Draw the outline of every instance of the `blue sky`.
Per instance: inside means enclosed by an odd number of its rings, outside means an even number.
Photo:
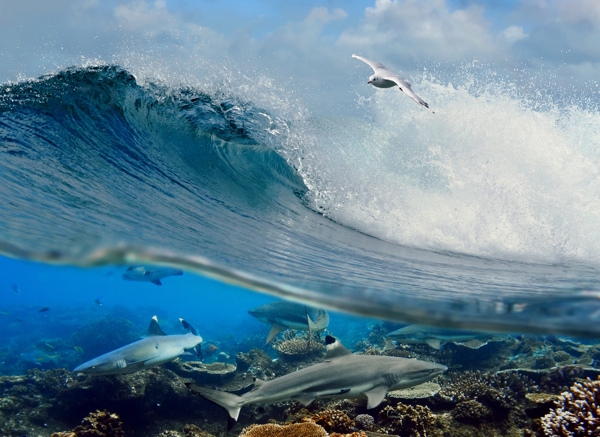
[[[600,71],[600,3],[595,0],[511,0],[507,1],[457,0],[330,0],[316,1],[236,0],[228,1],[206,0],[25,0],[20,2],[0,0],[0,83],[36,76],[69,66],[98,61],[121,64],[139,77],[155,75],[192,82],[194,77],[200,86],[220,80],[256,82],[257,76],[280,89],[293,89],[300,95],[314,91],[315,99],[332,88],[342,94],[352,82],[362,85],[370,71],[350,58],[354,52],[375,60],[414,80],[422,71],[449,65],[467,65],[475,61],[487,63],[499,70],[535,75],[540,71],[560,84],[572,84],[576,87],[597,79]],[[437,76],[441,82],[452,80]]]

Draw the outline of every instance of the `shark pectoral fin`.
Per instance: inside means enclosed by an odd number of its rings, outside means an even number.
[[[376,407],[382,402],[386,395],[389,387],[383,385],[379,385],[364,393],[367,397],[368,400],[367,405],[367,409],[371,409]]]
[[[429,345],[431,347],[437,350],[440,350],[441,348],[441,341],[438,339],[425,339],[425,343]]]
[[[312,403],[316,398],[313,394],[303,394],[305,395],[300,395],[293,398],[295,400],[301,403],[305,407]]]
[[[282,325],[278,324],[273,324],[269,332],[265,345],[268,345],[273,339],[277,334],[286,329],[286,327]]]
[[[152,283],[156,285],[157,285],[161,286],[162,284],[160,280],[158,279],[150,281]]]

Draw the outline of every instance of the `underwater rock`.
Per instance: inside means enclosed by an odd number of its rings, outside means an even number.
[[[574,384],[569,391],[560,395],[556,402],[557,406],[542,418],[542,428],[546,436],[563,436],[567,437],[590,436],[596,436],[600,435],[600,377],[596,380],[592,380],[588,378],[585,382]]]
[[[325,429],[313,422],[305,422],[301,423],[296,423],[285,425],[270,424],[258,425],[251,425],[243,429],[239,437],[327,437],[328,435]]]
[[[51,437],[125,437],[125,433],[122,428],[123,424],[117,414],[97,410],[96,412],[83,419],[82,423],[70,432],[63,432],[53,433]]]
[[[311,418],[304,418],[302,422],[313,422],[321,426],[328,432],[346,433],[351,432],[355,425],[354,421],[349,416],[343,412],[338,410],[325,410],[313,415]]]
[[[381,431],[387,434],[396,434],[402,437],[427,437],[433,434],[436,418],[427,406],[410,406],[399,403],[394,407],[387,405],[379,414],[378,419],[378,423],[381,427]]]

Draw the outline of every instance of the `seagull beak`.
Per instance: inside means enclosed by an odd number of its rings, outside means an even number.
[[[369,81],[366,83],[371,84],[372,81]]]

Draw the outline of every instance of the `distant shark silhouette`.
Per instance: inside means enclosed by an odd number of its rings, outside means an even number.
[[[355,398],[361,396],[367,396],[367,409],[375,408],[381,403],[388,391],[411,387],[427,381],[446,371],[446,366],[430,362],[396,357],[367,355],[353,355],[337,340],[331,336],[326,336],[326,342],[328,351],[324,361],[266,382],[256,378],[254,387],[251,391],[239,396],[230,393],[204,388],[192,383],[185,383],[195,393],[219,405],[227,410],[231,418],[237,420],[241,408],[246,405],[258,403],[273,403],[288,400],[298,401],[306,406],[316,399],[325,398]]]
[[[184,320],[180,319],[184,327],[189,333],[181,335],[166,335],[159,326],[156,316],[154,316],[150,323],[147,337],[86,362],[75,368],[73,371],[96,375],[128,374],[164,364],[189,351],[193,351],[197,357],[202,357],[201,348],[202,338],[194,328]]]
[[[160,280],[166,277],[171,276],[183,275],[183,271],[179,269],[164,267],[148,267],[140,265],[141,266],[130,266],[122,276],[123,279],[129,281],[150,282],[156,285],[162,285]]]
[[[268,345],[277,334],[286,329],[292,329],[305,331],[309,331],[309,342],[312,337],[312,333],[321,331],[327,328],[329,324],[329,316],[326,310],[288,301],[276,301],[249,310],[248,313],[260,321],[271,325],[271,329],[264,344]]]
[[[492,338],[493,334],[484,332],[453,329],[442,328],[423,325],[412,324],[386,334],[386,336],[395,339],[400,343],[415,344],[427,344],[431,347],[439,350],[444,342],[467,342],[475,339],[479,340]]]

